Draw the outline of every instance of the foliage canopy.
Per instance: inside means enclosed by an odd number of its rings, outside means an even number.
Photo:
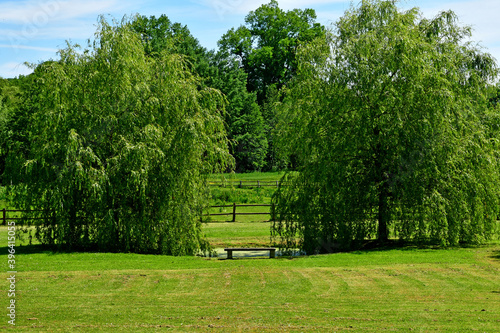
[[[296,51],[300,45],[311,41],[324,34],[324,27],[315,22],[316,12],[312,9],[285,11],[279,8],[277,1],[272,0],[267,4],[263,5],[256,10],[249,13],[245,19],[246,25],[238,28],[229,30],[221,39],[218,44],[223,51],[237,57],[248,76],[248,91],[257,92],[259,105],[266,99],[270,86],[275,86],[279,89],[293,77],[297,70]]]
[[[375,236],[385,242],[391,234],[404,240],[433,241],[446,245],[482,242],[496,233],[499,202],[499,179],[498,136],[492,135],[494,119],[498,119],[498,111],[488,107],[488,87],[497,77],[497,68],[494,60],[470,41],[471,29],[457,25],[457,16],[452,12],[444,12],[432,19],[423,18],[418,9],[398,10],[396,1],[364,1],[357,7],[352,7],[336,24],[334,32],[301,50],[299,58],[299,74],[286,90],[285,99],[280,106],[282,119],[278,139],[283,147],[296,154],[301,166],[300,173],[285,178],[293,185],[281,188],[275,199],[279,220],[273,225],[273,234],[281,238],[283,248],[299,247],[310,253],[352,248],[364,240]]]

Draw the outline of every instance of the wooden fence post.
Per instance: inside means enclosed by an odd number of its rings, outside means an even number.
[[[236,203],[233,203],[233,218],[232,222],[235,222],[236,220]]]
[[[2,224],[5,225],[7,225],[6,214],[6,208],[3,208],[2,213],[3,211],[3,220]]]

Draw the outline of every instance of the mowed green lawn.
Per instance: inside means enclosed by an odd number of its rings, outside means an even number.
[[[270,222],[246,222],[226,223],[207,223],[204,227],[204,234],[213,246],[217,248],[230,247],[267,247],[271,245],[274,245],[270,237]]]
[[[153,331],[209,332],[329,332],[342,331],[365,332],[395,331],[438,332],[498,332],[500,327],[500,246],[498,242],[483,247],[433,250],[408,248],[396,250],[356,252],[293,258],[243,258],[228,260],[213,258],[101,253],[58,253],[44,252],[36,247],[18,246],[16,254],[16,331],[55,332],[130,332]],[[227,239],[260,239],[265,237],[266,223],[259,223],[253,232],[250,223],[237,224],[213,224],[206,232],[211,241]],[[7,322],[7,248],[2,245],[2,300],[4,312],[0,330],[13,329]],[[0,244],[7,244],[5,227],[0,227]]]
[[[301,257],[269,259],[265,256],[230,260],[219,258],[185,257],[103,253],[52,253],[35,246],[16,246],[16,328],[8,324],[7,227],[0,227],[0,260],[4,263],[1,271],[4,315],[0,325],[0,331],[11,329],[22,332],[134,332],[149,331],[198,332],[332,332],[341,331],[364,332],[396,331],[403,332],[500,332],[500,245],[498,241],[482,247],[445,249],[428,249],[406,248]],[[213,246],[220,249],[229,246],[271,246],[269,215],[238,216],[236,223],[218,222],[214,216],[204,227],[204,233]],[[213,190],[218,204],[226,202],[247,203],[269,203],[273,188],[247,189],[231,186]],[[237,176],[242,179],[277,179],[276,175],[246,174]],[[266,208],[244,207],[245,211],[259,211]],[[220,217],[219,221],[227,221],[232,217]],[[245,254],[236,252],[235,257]]]

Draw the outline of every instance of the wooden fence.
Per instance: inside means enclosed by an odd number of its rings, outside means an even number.
[[[270,181],[250,180],[230,180],[226,181],[209,181],[209,186],[227,187],[231,187],[232,186],[240,188],[247,187],[251,188],[258,187],[256,188],[265,187],[273,187],[286,186],[286,184],[284,183],[280,183],[280,181]]]
[[[272,204],[238,204],[234,203],[230,205],[222,205],[210,206],[210,208],[233,208],[232,212],[224,213],[212,213],[204,214],[201,216],[232,216],[232,222],[236,222],[236,215],[271,215],[271,220],[274,220],[274,216],[272,216],[273,208],[269,211],[265,212],[237,212],[237,207],[272,207]],[[7,209],[3,208],[2,211],[2,216],[1,225],[7,225],[7,221],[12,221],[21,220],[21,217],[8,217],[9,213],[18,213],[29,212],[26,210],[17,210]],[[27,218],[32,220],[41,219],[45,219],[42,217],[37,218]],[[41,211],[39,210],[29,210],[32,211]]]
[[[25,212],[42,211],[44,210],[21,210],[7,209],[5,208],[1,210],[2,214],[1,225],[7,225],[7,221],[14,221],[24,219],[20,217],[9,217],[9,213],[21,213]],[[41,219],[46,219],[43,217],[39,217],[37,218],[23,218],[26,219],[34,220]]]
[[[271,220],[275,219],[272,212],[275,210],[273,209],[269,210],[271,211],[265,212],[242,212],[238,213],[237,211],[237,207],[271,207],[274,205],[268,204],[238,204],[234,203],[231,205],[224,205],[210,206],[210,208],[228,208],[233,207],[232,212],[224,213],[215,213],[203,214],[203,216],[232,216],[232,222],[236,222],[236,216],[239,215],[271,215]]]

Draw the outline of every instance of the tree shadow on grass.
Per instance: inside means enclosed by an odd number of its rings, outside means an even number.
[[[46,253],[54,253],[55,249],[52,247],[47,246],[39,244],[35,244],[37,245],[17,245],[14,247],[15,253],[14,253],[16,256],[21,255],[27,254]],[[5,254],[9,254],[11,249],[11,248],[6,246],[4,247],[0,247],[0,253]]]
[[[495,250],[491,256],[491,258],[495,259],[499,261],[500,261],[500,250]]]
[[[377,240],[371,240],[363,243],[357,251],[380,251],[403,250],[412,250],[426,248],[424,249],[431,248],[436,248],[434,244],[420,244],[398,240],[389,240],[381,242]]]
[[[440,245],[435,242],[417,242],[397,240],[390,240],[382,242],[375,240],[365,241],[356,248],[346,252],[357,254],[360,254],[368,252],[379,252],[396,250],[403,251],[430,250],[441,250],[455,248],[467,248],[471,249],[484,247],[485,246],[487,247],[491,245],[485,244],[480,245],[468,244],[461,244],[454,246],[444,246]],[[500,260],[500,251],[496,251],[497,255],[495,257]]]
[[[390,240],[381,242],[377,240],[370,240],[359,244],[356,248],[346,252],[354,253],[379,252],[398,250],[401,251],[412,251],[425,249],[434,250],[442,249],[442,247],[434,243],[423,243],[411,242],[399,240]]]

